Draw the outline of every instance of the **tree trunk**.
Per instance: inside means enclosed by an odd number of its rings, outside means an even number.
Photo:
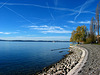
[[[98,40],[98,44],[99,42],[99,19],[98,22],[98,39],[97,37]]]

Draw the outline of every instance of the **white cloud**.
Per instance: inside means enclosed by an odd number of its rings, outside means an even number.
[[[27,26],[30,28],[47,28],[49,26],[45,25],[37,26],[35,25],[31,25],[33,26]]]
[[[81,21],[77,23],[84,24],[90,24],[90,21]]]
[[[64,25],[65,28],[70,28],[66,25]]]
[[[37,28],[33,28],[31,29],[40,30],[50,30],[50,28],[45,28],[39,27]]]
[[[0,32],[1,35],[3,32]]]
[[[63,30],[63,28],[59,26],[52,26],[42,25],[40,26],[28,26],[29,28],[39,30],[56,30],[54,29],[59,30]]]
[[[46,25],[41,25],[43,26],[39,26],[42,27],[49,27]]]
[[[73,31],[68,31],[64,30],[60,31],[62,30],[50,30],[46,31],[43,31],[41,32],[46,34],[47,33],[67,33],[65,34],[70,33]]]
[[[4,34],[8,35],[11,34],[15,34],[19,32],[0,32],[0,34]]]
[[[12,34],[9,32],[0,32],[0,34]]]
[[[6,33],[2,33],[5,34],[12,34],[9,32],[4,32]]]
[[[28,27],[32,28],[36,27],[35,28],[39,26],[28,26]]]
[[[77,27],[76,26],[70,27],[68,25],[64,25],[64,27],[70,30],[72,30],[73,29],[74,31]]]
[[[54,28],[61,30],[65,30],[64,29],[58,26],[54,26]]]
[[[48,33],[71,33],[73,31],[68,31],[63,28],[59,26],[52,26],[43,25],[39,26],[27,26],[30,28],[35,30],[39,30],[40,32],[45,34]]]
[[[90,24],[90,21],[77,21],[79,22],[73,21],[68,21],[66,22],[73,23],[84,24]]]
[[[67,21],[70,23],[77,23],[74,21]]]

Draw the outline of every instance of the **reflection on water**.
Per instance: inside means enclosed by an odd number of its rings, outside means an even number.
[[[30,74],[32,74],[37,71],[41,70],[42,68],[50,65],[51,64],[56,62],[60,60],[63,56],[64,55],[68,53],[67,50],[67,49],[52,51],[50,50],[61,48],[68,48],[70,43],[68,42],[64,43],[66,42],[59,42],[55,43],[49,42],[0,42],[0,75],[5,75],[5,74],[9,75],[13,74],[12,75],[16,74],[21,75],[27,74],[25,75]],[[60,53],[59,51],[64,51]]]

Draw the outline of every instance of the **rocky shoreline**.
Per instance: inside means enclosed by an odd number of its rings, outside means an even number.
[[[80,48],[76,47],[71,47],[73,48],[70,48],[69,54],[65,55],[63,59],[62,59],[58,62],[57,63],[45,68],[40,72],[35,75],[67,75],[70,70],[74,68],[73,67],[77,66],[75,65],[78,64],[81,58],[82,54],[82,50]]]

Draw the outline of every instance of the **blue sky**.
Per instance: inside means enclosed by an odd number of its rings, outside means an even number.
[[[97,6],[97,2],[98,4],[99,0],[0,0],[0,39],[4,39],[23,40],[69,40],[71,35],[71,32],[76,29],[77,26],[86,25],[88,29],[89,29],[91,17],[95,17],[95,11]]]

